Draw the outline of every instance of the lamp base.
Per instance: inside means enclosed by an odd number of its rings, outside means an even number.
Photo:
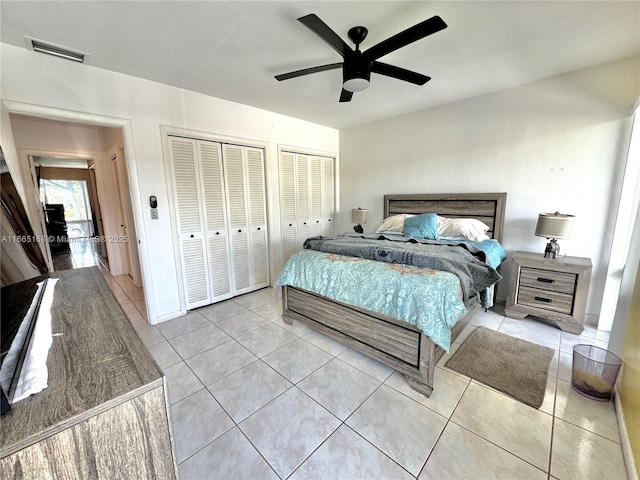
[[[549,258],[556,259],[557,257],[560,253],[560,247],[556,239],[550,239],[549,243],[547,244],[545,249],[544,256],[545,258]]]
[[[362,234],[364,232],[363,227],[359,224],[355,226],[354,227],[354,232]]]

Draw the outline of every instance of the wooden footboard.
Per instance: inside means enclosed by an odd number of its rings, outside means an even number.
[[[404,374],[410,386],[417,391],[427,396],[431,394],[433,387],[435,366],[445,352],[417,328],[405,322],[339,302],[301,289],[285,286],[283,290],[283,320],[290,325],[297,320],[322,333],[360,352],[380,361]],[[455,340],[479,306],[475,304],[452,328],[452,342]]]

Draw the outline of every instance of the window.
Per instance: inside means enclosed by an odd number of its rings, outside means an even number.
[[[83,180],[65,180],[41,179],[40,184],[40,197],[43,205],[52,204],[63,204],[67,226],[68,237],[88,237],[93,235],[93,229],[90,205],[88,196],[87,183]]]

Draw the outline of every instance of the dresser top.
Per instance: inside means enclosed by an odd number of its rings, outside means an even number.
[[[543,253],[539,253],[519,251],[510,257],[519,263],[525,262],[529,264],[535,264],[536,268],[547,268],[553,270],[554,268],[573,267],[591,267],[593,262],[588,258],[567,256],[565,255],[559,255],[556,259],[550,258],[545,258]]]
[[[97,268],[90,267],[81,269],[54,272],[51,277],[60,279],[55,286],[54,301],[51,309],[53,340],[47,362],[49,374],[48,388],[13,405],[11,411],[0,419],[0,458],[5,456],[128,400],[163,383],[163,374],[135,331]]]

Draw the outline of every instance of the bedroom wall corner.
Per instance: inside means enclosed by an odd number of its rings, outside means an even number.
[[[640,90],[640,57],[636,56],[433,108],[374,123],[341,130],[340,135],[342,213],[357,205],[369,209],[369,221],[364,230],[372,233],[382,219],[382,196],[391,193],[450,193],[507,191],[508,195],[503,244],[509,256],[517,251],[543,252],[546,240],[534,235],[538,213],[558,211],[577,215],[572,238],[560,241],[562,253],[573,256],[591,258],[594,265],[587,308],[587,312],[597,318],[600,311],[606,274],[606,263],[609,256],[612,201],[618,199],[622,182],[624,161],[632,119],[629,114]],[[345,231],[353,228],[344,212],[339,227]],[[502,282],[496,299],[504,300],[506,282]],[[366,171],[366,181],[361,180]]]

